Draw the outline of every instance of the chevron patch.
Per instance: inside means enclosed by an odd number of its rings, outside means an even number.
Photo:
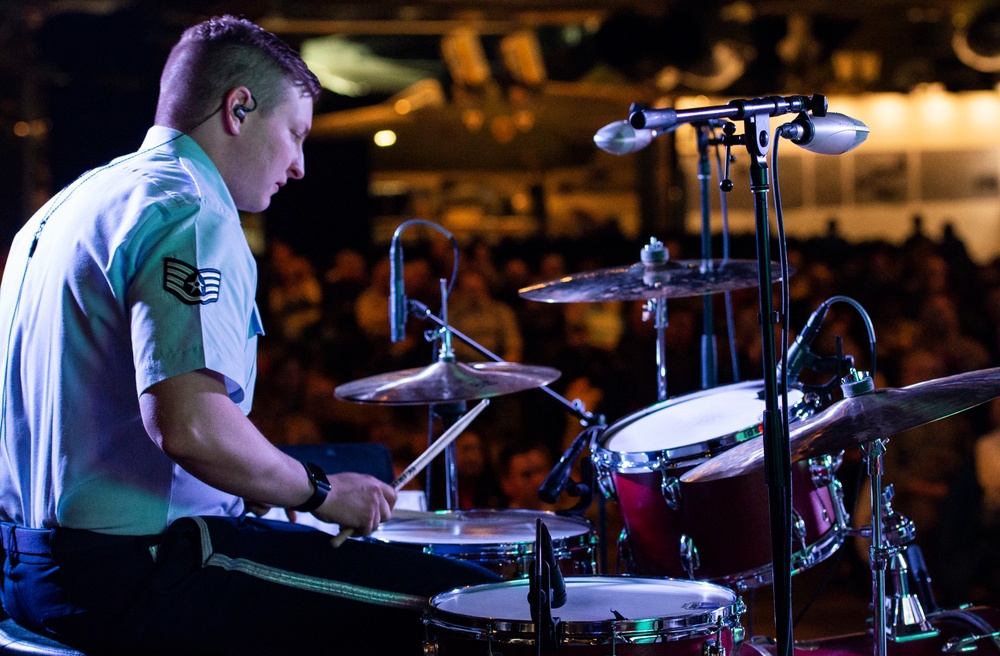
[[[164,258],[164,267],[163,286],[164,290],[172,294],[185,303],[191,305],[212,303],[218,301],[221,279],[221,271],[209,268],[198,269],[180,260],[172,258]]]

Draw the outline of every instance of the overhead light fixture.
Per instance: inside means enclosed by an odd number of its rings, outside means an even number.
[[[468,87],[481,87],[491,78],[491,70],[483,49],[478,32],[470,28],[464,27],[453,30],[442,37],[441,47],[443,57],[447,65],[453,81],[457,84]]]
[[[520,30],[501,38],[500,47],[506,69],[517,83],[527,87],[534,88],[539,86],[547,79],[547,74],[540,45],[536,34],[529,30]]]

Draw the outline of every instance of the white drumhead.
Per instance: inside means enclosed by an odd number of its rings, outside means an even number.
[[[477,545],[534,543],[536,538],[536,519],[541,517],[554,543],[590,533],[591,529],[587,520],[556,515],[548,512],[523,510],[459,510],[455,511],[441,511],[429,518],[394,520],[384,523],[370,535],[372,539],[389,542],[422,545]]]
[[[763,386],[761,381],[748,381],[701,391],[672,399],[647,409],[609,428],[610,436],[603,446],[608,451],[630,453],[661,451],[699,444],[742,431],[761,422],[766,405],[760,394]],[[803,396],[800,390],[788,390],[789,405],[794,406]]]
[[[622,618],[629,620],[677,619],[706,617],[711,613],[733,606],[737,598],[731,590],[710,583],[672,579],[594,576],[590,577],[566,577],[566,603],[552,612],[563,622],[606,622]],[[488,584],[455,590],[434,597],[430,602],[434,608],[447,613],[469,617],[531,622],[528,598],[529,580],[521,579],[497,584]]]

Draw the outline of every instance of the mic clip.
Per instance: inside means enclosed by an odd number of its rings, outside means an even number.
[[[559,644],[560,619],[552,617],[552,608],[562,606],[566,599],[565,584],[561,572],[552,570],[557,567],[552,549],[551,538],[547,528],[541,518],[536,518],[536,550],[534,563],[529,573],[529,589],[528,596],[530,616],[535,626],[536,646],[539,654],[555,650]]]

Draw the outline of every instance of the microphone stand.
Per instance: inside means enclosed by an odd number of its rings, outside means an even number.
[[[555,599],[557,592],[552,584],[557,580],[562,578],[561,572],[553,570],[554,557],[546,555],[551,552],[551,537],[541,518],[536,518],[536,550],[534,563],[529,575],[529,588],[528,599],[530,616],[535,626],[536,649],[539,656],[558,647],[558,630],[559,620],[552,617],[552,608],[565,602],[565,590],[561,592],[562,596],[561,600]]]
[[[777,361],[775,345],[775,324],[782,319],[775,312],[771,288],[770,261],[770,231],[768,213],[768,192],[770,187],[767,160],[770,143],[770,117],[791,110],[799,111],[804,107],[793,107],[782,99],[774,97],[741,102],[737,105],[740,111],[736,117],[744,122],[743,141],[750,155],[750,186],[754,204],[758,273],[759,313],[762,341],[762,363],[764,379],[763,447],[765,464],[765,477],[768,487],[772,560],[774,614],[778,656],[793,656],[793,630],[791,575],[792,528],[791,460],[788,430],[778,403]],[[813,102],[822,103],[821,111],[825,111],[826,101],[824,97],[814,97]]]
[[[698,176],[700,185],[701,235],[701,254],[703,262],[711,262],[710,188],[711,166],[708,155],[712,129],[711,122],[694,123],[697,135],[697,147],[699,155]],[[703,334],[701,340],[701,389],[708,389],[716,387],[718,383],[718,369],[716,343],[714,334],[713,295],[703,294]]]

